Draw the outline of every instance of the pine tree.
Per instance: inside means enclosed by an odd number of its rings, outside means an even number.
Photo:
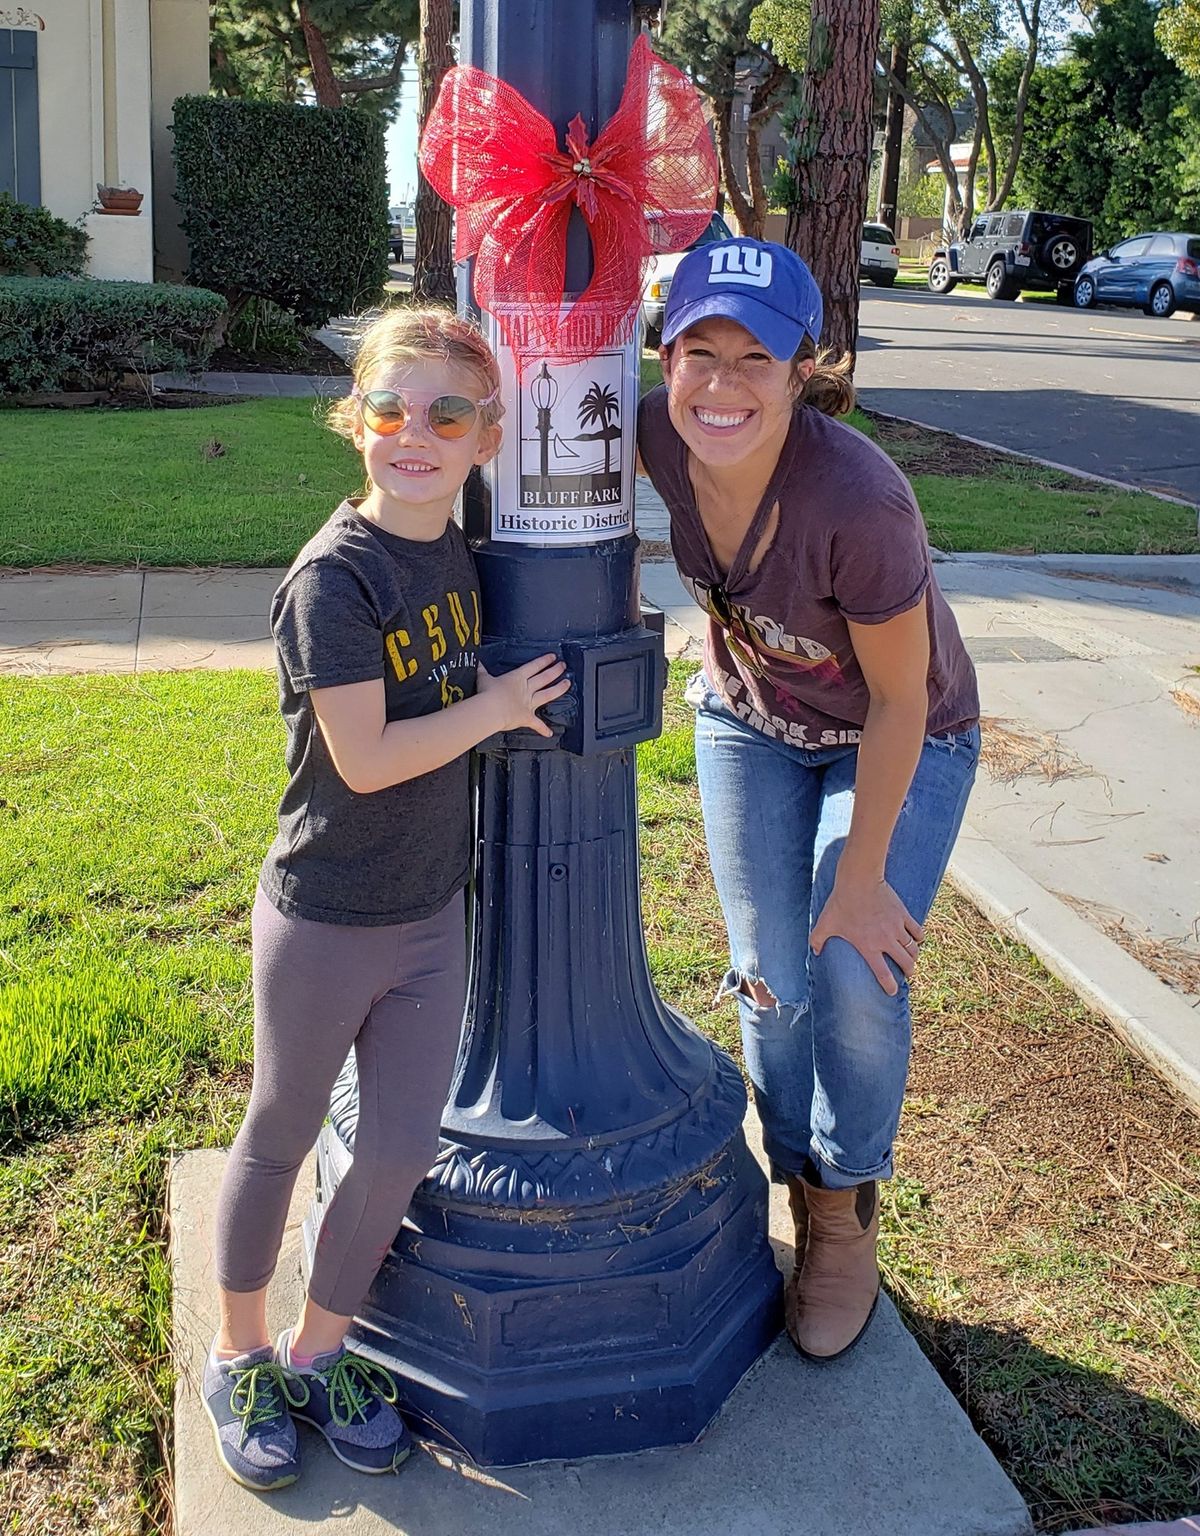
[[[416,240],[413,291],[416,298],[453,302],[455,298],[455,280],[452,250],[452,210],[436,193],[419,169],[415,209]],[[419,115],[422,127],[433,106],[444,75],[454,62],[450,42],[453,25],[453,0],[420,0]]]

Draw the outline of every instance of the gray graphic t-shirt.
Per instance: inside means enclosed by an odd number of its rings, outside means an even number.
[[[808,749],[857,743],[871,697],[852,647],[847,622],[879,624],[924,602],[930,641],[927,731],[935,735],[965,728],[978,720],[979,705],[974,669],[932,569],[926,530],[911,488],[895,464],[865,436],[808,406],[797,407],[781,457],[745,540],[727,574],[717,568],[700,518],[688,469],[688,450],[669,420],[666,388],[660,387],[642,399],[637,442],[643,465],[670,512],[672,547],[682,581],[709,615],[704,668],[721,698],[742,720],[771,737]],[[778,503],[780,522],[769,548],[755,570],[751,559]]]
[[[279,831],[262,867],[261,884],[270,901],[283,913],[318,921],[365,926],[415,921],[436,913],[466,883],[469,855],[468,755],[438,769],[368,795],[350,791],[334,767],[312,707],[308,690],[383,679],[388,722],[432,713],[474,693],[480,626],[479,592],[474,564],[461,532],[454,523],[433,543],[401,539],[368,522],[347,500],[301,551],[273,599],[271,620],[277,651],[281,709],[287,729],[286,761],[290,777],[279,810]]]

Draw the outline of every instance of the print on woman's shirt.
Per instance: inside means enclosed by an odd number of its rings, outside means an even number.
[[[430,603],[420,611],[426,633],[418,633],[416,643],[407,628],[399,627],[387,632],[384,637],[385,652],[396,680],[403,683],[416,676],[428,664],[427,681],[440,685],[441,704],[443,708],[464,698],[464,690],[453,681],[452,675],[455,671],[469,669],[473,671],[477,665],[477,648],[481,637],[481,614],[478,593],[473,590],[469,593],[473,618],[468,620],[463,597],[458,591],[446,592],[445,610],[438,603]],[[428,643],[427,662],[417,654],[426,647]],[[451,636],[458,648],[451,655]]]
[[[748,607],[729,598],[721,588],[708,585],[680,572],[680,579],[696,601],[723,629],[730,652],[760,678],[770,676],[764,662],[770,660],[800,668],[810,677],[822,681],[842,681],[842,672],[836,656],[822,643],[806,637],[790,635],[775,619],[765,615],[754,616]]]
[[[725,703],[742,721],[766,736],[808,750],[858,744],[863,732],[858,727],[825,727],[817,734],[810,735],[810,726],[800,721],[776,715],[765,716],[750,699],[745,682],[736,675],[728,673],[710,658],[708,663],[713,673],[712,682]],[[790,700],[783,690],[776,689],[776,697],[780,700]]]

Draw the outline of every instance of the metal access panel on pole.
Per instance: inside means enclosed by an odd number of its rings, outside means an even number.
[[[503,367],[506,450],[467,499],[464,522],[481,571],[485,664],[495,672],[552,649],[567,659],[573,690],[553,711],[554,739],[523,732],[485,743],[477,758],[475,866],[470,894],[471,971],[462,1044],[438,1154],[352,1330],[357,1347],[394,1370],[406,1412],[433,1438],[487,1466],[619,1452],[694,1440],[781,1326],[780,1282],[766,1234],[767,1183],[744,1142],[745,1087],[734,1064],[656,993],[649,971],[640,911],[635,747],[659,733],[664,672],[662,633],[642,623],[632,513],[638,346],[635,338],[572,365],[551,357],[520,371],[485,313]],[[563,134],[578,113],[593,139],[618,107],[636,24],[630,0],[462,0],[461,59],[510,83]],[[358,1090],[351,1061],[338,1084],[318,1150],[319,1194],[306,1234],[309,1253],[322,1211],[352,1158]],[[567,289],[579,294],[592,271],[588,231],[576,216],[568,238]]]

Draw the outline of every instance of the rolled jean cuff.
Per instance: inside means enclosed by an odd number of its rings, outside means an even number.
[[[786,1146],[763,1132],[764,1150],[767,1156],[771,1183],[784,1183],[787,1177],[811,1177],[812,1167],[816,1165],[822,1187],[831,1189],[852,1188],[866,1182],[890,1179],[893,1175],[893,1156],[890,1152],[884,1161],[874,1168],[863,1171],[847,1171],[836,1166],[823,1154],[815,1137],[807,1150],[802,1152]]]
[[[884,1160],[874,1167],[864,1170],[849,1171],[836,1167],[823,1152],[815,1137],[811,1149],[811,1155],[819,1168],[822,1186],[831,1189],[853,1188],[863,1183],[890,1179],[893,1174],[893,1155],[890,1150]]]

